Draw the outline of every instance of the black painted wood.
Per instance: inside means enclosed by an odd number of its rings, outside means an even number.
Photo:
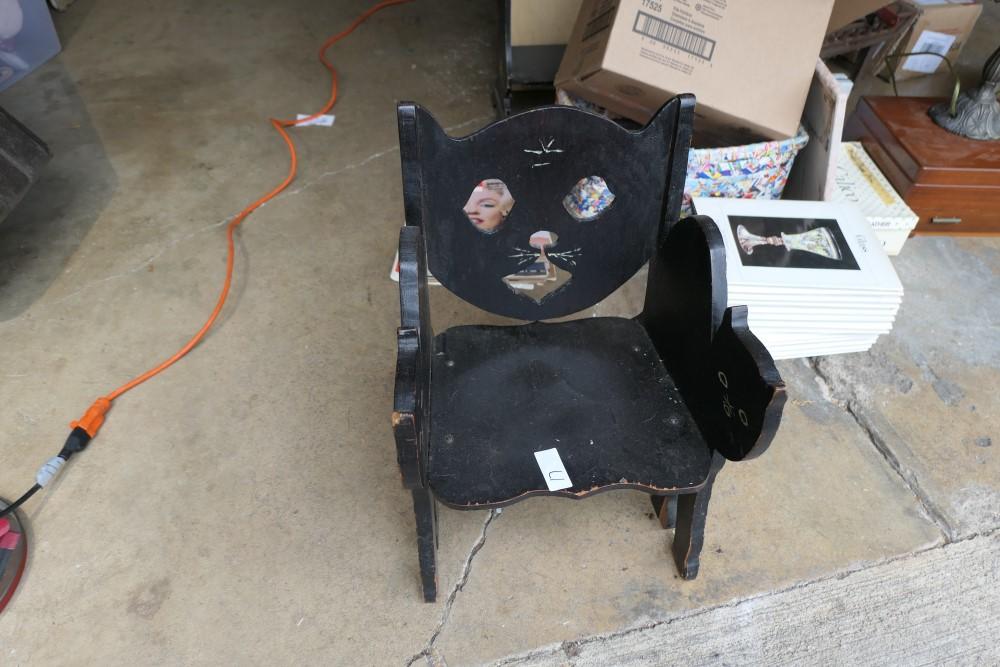
[[[400,103],[398,112],[407,225],[423,225],[430,272],[447,288],[469,302],[491,312],[527,320],[555,318],[577,312],[605,298],[650,259],[666,220],[677,219],[688,145],[693,98],[685,97],[669,101],[645,128],[632,132],[605,118],[570,107],[553,106],[534,109],[506,118],[464,138],[450,138],[426,110],[411,103]],[[529,248],[529,236],[538,231],[554,232],[559,240],[550,253],[550,260],[573,277],[563,288],[547,296],[540,304],[508,287],[502,279],[523,267],[522,251]],[[515,202],[506,220],[494,233],[484,233],[469,221],[462,209],[476,185],[486,179],[502,179]],[[594,221],[577,221],[563,208],[563,199],[582,177],[601,176],[615,195],[614,202]],[[572,258],[553,257],[557,252],[572,252]],[[678,134],[678,118],[685,131]]]
[[[707,518],[708,507],[715,478],[725,461],[724,457],[716,451],[712,458],[711,467],[706,484],[695,494],[684,494],[677,497],[676,522],[672,553],[681,576],[688,580],[696,578],[700,564],[700,554],[703,547],[705,526]]]
[[[402,103],[397,108],[398,133],[400,140],[400,147],[405,225],[411,226],[421,226],[424,218],[423,193],[424,174],[426,165],[421,159],[417,137],[418,130],[417,107],[412,104]]]
[[[677,222],[694,99],[673,99],[645,131],[629,132],[588,114],[567,108],[546,108],[516,116],[463,139],[450,139],[421,108],[405,103],[398,108],[407,224],[400,234],[400,293],[401,309],[393,425],[404,486],[412,490],[423,594],[428,601],[436,597],[436,502],[463,509],[499,507],[537,494],[579,498],[613,488],[634,488],[650,494],[661,526],[675,526],[673,554],[683,577],[697,576],[712,483],[725,460],[748,460],[763,453],[775,434],[784,402],[784,385],[768,353],[747,328],[745,307],[727,308],[724,246],[714,222],[702,216]],[[645,306],[637,319],[589,318],[555,324],[536,322],[512,327],[460,326],[433,337],[427,299],[426,266],[456,294],[488,310],[533,321],[574,312],[603,298],[651,257]],[[527,246],[525,236],[543,229],[559,234],[559,248],[580,247],[571,282],[539,305],[510,291],[500,279],[517,267],[505,261],[510,248]],[[461,211],[473,185],[485,178],[502,178],[514,193],[515,207],[497,235],[482,235]],[[580,176],[605,177],[618,198],[603,216],[589,223],[572,221],[560,201]],[[575,486],[555,493],[547,490],[533,453],[556,447]],[[524,153],[525,137],[553,142],[566,153]],[[549,157],[554,164],[533,167],[523,161]]]
[[[424,251],[419,227],[405,227],[401,230],[399,242],[401,326],[397,331],[397,363],[392,422],[397,448],[397,458],[404,487],[412,489],[424,487],[429,420],[430,358],[432,335],[429,318]]]
[[[665,188],[665,207],[659,232],[658,247],[664,243],[667,236],[679,219],[682,205],[690,148],[693,134],[695,101],[694,95],[681,95],[675,98],[678,106],[677,116],[668,163],[668,178]]]
[[[747,327],[747,306],[738,306],[727,309],[721,326],[715,336],[709,358],[714,373],[708,376],[704,391],[707,403],[704,407],[699,403],[696,408],[704,431],[712,427],[711,446],[731,461],[741,461],[756,458],[768,448],[778,428],[786,397],[785,386],[766,349]]]
[[[420,565],[422,593],[426,602],[433,602],[437,598],[436,555],[437,541],[435,500],[426,487],[426,475],[429,425],[429,401],[432,339],[427,294],[425,256],[420,227],[405,227],[401,230],[399,246],[401,327],[397,330],[397,363],[392,424],[397,447],[397,458],[404,487],[411,489],[416,523],[418,559]]]
[[[437,352],[433,358],[432,421],[428,481],[438,500],[456,508],[497,507],[534,495],[580,497],[609,488],[635,488],[658,494],[699,488],[706,479],[711,454],[644,329],[632,319],[592,318],[556,324],[536,323],[513,327],[469,326],[454,327],[437,337]],[[533,453],[556,447],[574,486],[560,491],[549,492]]]
[[[713,337],[721,323],[727,299],[724,243],[717,226],[707,216],[696,216],[679,222],[673,227],[650,265],[643,311],[639,317],[672,375],[687,399],[692,395],[691,389],[708,370],[699,366],[707,360]]]
[[[393,415],[393,430],[397,448],[397,462],[400,468],[404,488],[418,488],[422,486],[421,459],[421,439],[419,435],[423,420],[416,405],[418,379],[419,353],[418,338],[415,330],[400,328],[397,334],[397,346],[396,393]]]
[[[438,545],[436,527],[437,517],[434,496],[426,489],[413,489],[412,494],[416,521],[418,556],[421,572],[421,584],[425,602],[435,602],[437,589],[436,560],[436,550]]]
[[[745,305],[726,309],[727,298],[724,244],[717,226],[706,216],[696,216],[676,223],[651,264],[644,309],[639,319],[646,328],[711,448],[720,452],[728,459],[738,461],[756,457],[768,447],[777,429],[785,399],[784,384],[768,352],[747,327]]]

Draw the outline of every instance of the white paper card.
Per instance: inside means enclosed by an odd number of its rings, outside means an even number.
[[[722,234],[726,249],[727,279],[731,296],[752,293],[774,296],[778,291],[825,297],[824,290],[847,295],[871,295],[897,301],[902,295],[902,286],[879,241],[859,209],[851,204],[811,201],[707,198],[696,198],[692,200],[696,212],[711,217]],[[811,232],[827,241],[823,248],[835,254],[824,254],[818,249],[790,252],[796,248],[806,249],[790,237],[806,239],[798,233],[825,226],[830,228],[827,232]],[[749,249],[743,249],[736,239],[744,223],[752,238]],[[760,247],[763,237],[770,237],[771,248]]]
[[[924,29],[910,51],[915,52],[930,52],[945,56],[955,41],[957,36]],[[903,70],[928,74],[934,73],[942,63],[944,59],[931,55],[915,55],[907,57],[902,67]]]
[[[535,452],[534,455],[536,459],[543,476],[550,491],[555,491],[572,487],[573,485],[563,464],[556,448]]]
[[[327,127],[332,126],[335,120],[335,115],[321,115],[306,122],[301,122],[297,123],[297,127],[312,126],[322,126]],[[301,121],[309,117],[312,114],[297,114],[297,120]]]

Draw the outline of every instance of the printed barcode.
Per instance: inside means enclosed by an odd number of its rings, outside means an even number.
[[[706,60],[711,60],[716,42],[679,26],[639,10],[633,27],[633,31],[641,34]]]

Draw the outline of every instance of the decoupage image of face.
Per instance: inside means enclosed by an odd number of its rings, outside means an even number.
[[[514,205],[514,200],[505,183],[498,179],[487,179],[480,182],[474,189],[463,209],[470,222],[480,231],[486,233],[494,233],[506,219]]]

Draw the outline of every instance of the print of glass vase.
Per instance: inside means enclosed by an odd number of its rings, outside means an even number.
[[[782,233],[778,236],[763,237],[750,232],[742,225],[738,225],[737,230],[737,240],[742,250],[748,255],[752,255],[755,247],[763,245],[783,246],[786,250],[798,250],[813,253],[832,260],[838,261],[842,259],[842,254],[836,240],[827,228],[819,227],[799,234],[788,234]]]

